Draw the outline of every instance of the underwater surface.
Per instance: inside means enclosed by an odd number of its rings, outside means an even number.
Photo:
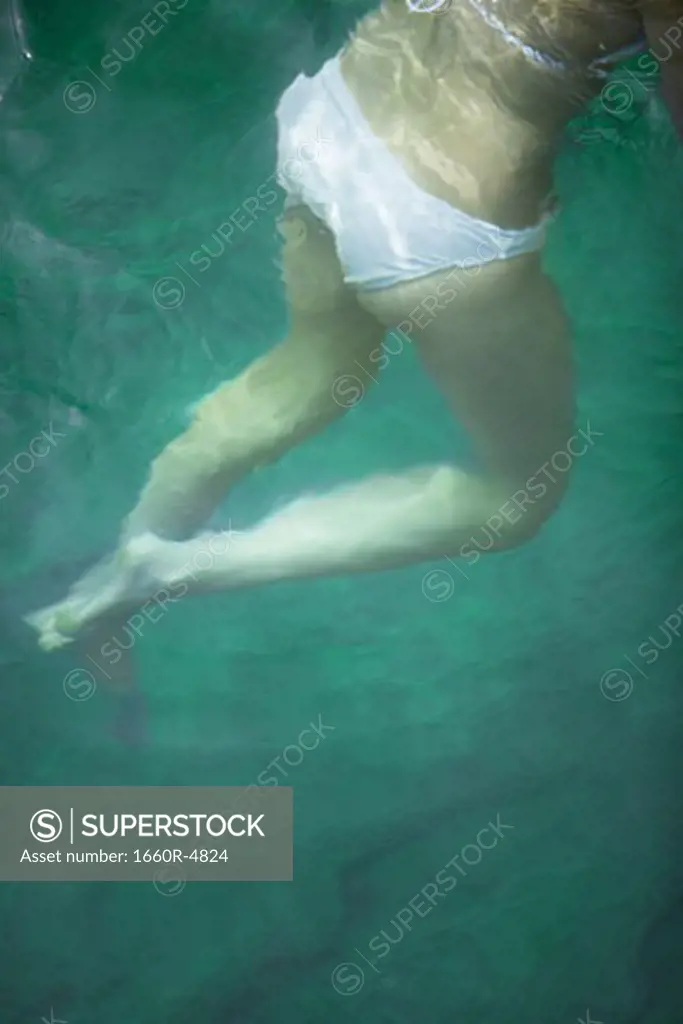
[[[556,171],[562,214],[553,227],[546,258],[574,320],[579,374],[579,423],[595,440],[578,464],[567,501],[533,544],[461,570],[446,560],[382,575],[283,585],[180,602],[134,640],[142,693],[119,693],[102,666],[83,665],[73,648],[43,654],[21,616],[57,597],[112,544],[145,479],[150,460],[187,424],[191,405],[282,337],[286,312],[279,278],[274,107],[281,92],[301,70],[314,74],[368,5],[305,0],[169,0],[162,28],[150,31],[148,0],[5,0],[0,19],[0,463],[0,663],[3,734],[0,780],[4,786],[287,785],[294,790],[294,882],[159,885],[136,883],[2,884],[1,891],[0,1021],[4,1024],[183,1024],[278,1024],[318,1022],[466,1024],[672,1024],[683,1019],[680,972],[683,937],[680,698],[683,640],[683,535],[681,517],[683,155],[655,98],[638,83],[630,109],[593,110],[570,129]],[[465,442],[407,346],[343,420],[238,486],[214,521],[240,528],[300,491],[464,452]]]

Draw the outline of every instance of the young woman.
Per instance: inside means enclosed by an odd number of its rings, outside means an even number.
[[[552,197],[554,157],[568,121],[604,88],[609,72],[624,57],[681,37],[683,0],[391,0],[362,20],[345,48],[314,77],[299,76],[279,102],[279,179],[287,194],[282,221],[284,282],[289,304],[289,331],[282,343],[200,403],[191,427],[159,456],[137,506],[126,523],[117,556],[85,576],[64,601],[31,617],[45,648],[62,645],[100,616],[121,612],[173,583],[184,591],[238,588],[270,581],[387,569],[441,556],[463,556],[486,528],[488,550],[506,550],[532,538],[563,498],[568,473],[547,468],[584,444],[574,426],[574,388],[569,327],[556,287],[542,269],[541,249],[556,206]],[[387,331],[414,342],[428,371],[471,436],[480,461],[475,472],[449,465],[420,466],[399,475],[373,477],[322,495],[304,496],[238,536],[195,534],[234,482],[255,467],[270,462],[341,415],[389,357]],[[680,125],[682,51],[670,46],[670,57],[661,57],[665,94]]]

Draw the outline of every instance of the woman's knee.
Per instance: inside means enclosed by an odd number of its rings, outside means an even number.
[[[457,554],[472,564],[486,553],[507,551],[522,547],[537,537],[539,533],[559,508],[567,491],[568,481],[565,475],[541,489],[533,479],[507,489],[504,496],[487,519],[460,548]]]
[[[525,481],[524,485],[515,490],[501,512],[514,521],[509,536],[510,548],[519,547],[534,539],[562,504],[568,488],[569,478],[566,473],[551,480],[544,481],[542,486],[535,478]]]

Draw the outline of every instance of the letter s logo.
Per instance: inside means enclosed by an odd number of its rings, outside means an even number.
[[[40,842],[51,842],[58,838],[62,831],[63,825],[60,817],[54,810],[44,809],[35,813],[32,817],[30,823],[30,829],[32,837]]]

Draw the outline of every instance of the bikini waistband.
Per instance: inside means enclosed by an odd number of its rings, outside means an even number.
[[[495,30],[512,46],[520,51],[530,60],[540,66],[557,73],[574,73],[582,71],[600,78],[607,78],[618,63],[645,51],[647,47],[647,39],[643,29],[635,40],[608,54],[598,56],[586,66],[556,57],[527,43],[507,28],[500,18],[486,7],[481,0],[466,0],[469,4],[491,28]]]

